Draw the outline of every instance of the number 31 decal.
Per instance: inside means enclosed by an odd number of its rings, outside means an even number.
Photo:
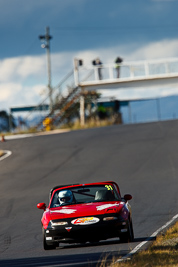
[[[110,185],[105,185],[105,187],[109,190],[113,190],[112,186]]]

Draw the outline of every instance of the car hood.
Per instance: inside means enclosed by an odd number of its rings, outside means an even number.
[[[117,213],[123,208],[124,202],[118,202],[113,201],[111,202],[105,202],[89,203],[73,205],[69,205],[61,207],[53,208],[49,209],[50,218],[51,220],[69,218],[74,217],[93,216],[100,215],[108,213]]]

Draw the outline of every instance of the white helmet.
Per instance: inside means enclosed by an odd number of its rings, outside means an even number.
[[[60,204],[68,204],[72,203],[73,199],[73,195],[71,191],[69,190],[62,190],[64,191],[60,191],[58,195],[59,200]]]

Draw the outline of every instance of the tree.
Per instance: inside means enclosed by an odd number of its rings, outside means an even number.
[[[2,110],[1,112],[0,110],[0,131],[9,131],[10,125],[9,123],[11,119],[11,124],[12,128],[15,128],[16,127],[14,117],[10,114],[9,116],[8,113],[6,111]]]

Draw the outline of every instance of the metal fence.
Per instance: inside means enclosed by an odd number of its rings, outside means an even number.
[[[129,101],[128,105],[125,106],[121,106],[122,120],[123,118],[123,124],[140,123],[152,122],[157,121],[173,120],[178,119],[178,95],[173,95],[175,96],[170,96],[157,98],[140,100]]]

